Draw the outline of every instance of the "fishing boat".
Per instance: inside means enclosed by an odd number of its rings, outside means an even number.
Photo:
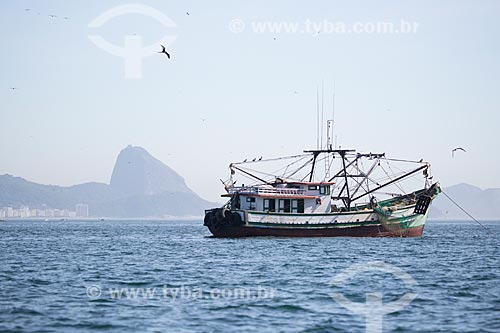
[[[441,191],[438,183],[432,181],[429,162],[388,158],[385,153],[360,153],[352,149],[334,148],[330,142],[324,149],[306,150],[302,154],[269,159],[258,158],[229,164],[229,179],[222,181],[228,201],[221,207],[206,210],[204,222],[214,237],[244,237],[263,236],[286,237],[418,237],[422,235],[432,201]],[[239,181],[250,181],[246,185]]]

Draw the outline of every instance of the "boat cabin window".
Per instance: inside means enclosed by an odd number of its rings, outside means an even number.
[[[318,188],[319,187],[315,185],[312,185],[308,186],[308,189],[311,190],[317,190]]]
[[[292,212],[293,213],[304,213],[304,199],[279,199],[279,212],[283,212],[288,213]]]
[[[279,212],[290,212],[290,199],[279,199]]]
[[[304,199],[298,199],[296,200],[292,200],[292,213],[304,213]]]
[[[256,208],[256,198],[254,197],[247,197],[246,200],[247,203],[249,203],[248,208],[250,210],[255,210]]]
[[[331,194],[330,193],[330,186],[320,186],[319,189],[320,190],[320,194],[327,195]]]
[[[269,212],[274,212],[276,211],[275,206],[275,199],[264,199],[264,211]]]

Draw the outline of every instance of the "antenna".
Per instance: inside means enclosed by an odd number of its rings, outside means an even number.
[[[332,140],[333,142],[334,128],[335,104],[335,80],[334,83],[334,87],[332,101],[332,119],[326,121],[326,149],[333,150],[333,145]],[[325,179],[328,179],[330,176],[330,156],[328,153],[325,159]],[[336,147],[336,143],[335,141],[335,145]]]
[[[317,147],[315,148],[319,149],[319,133],[320,129],[319,112],[319,89],[317,84],[317,93],[316,95],[317,99],[316,103],[317,109],[317,122],[316,126],[317,134]]]
[[[333,83],[333,87],[332,104],[332,123],[331,130],[332,138],[335,134],[335,148],[336,146],[336,138],[335,131],[334,129],[336,124],[335,123],[335,80]],[[330,147],[332,143],[330,141]]]
[[[322,81],[322,90],[321,113],[321,144],[320,148],[323,149],[323,139],[324,135],[323,133],[324,115],[324,81]]]

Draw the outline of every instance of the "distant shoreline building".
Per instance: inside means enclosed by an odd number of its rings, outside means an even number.
[[[89,217],[89,208],[88,204],[78,204],[75,206],[76,216],[77,217]]]
[[[0,208],[0,218],[65,218],[86,217],[90,216],[89,212],[89,208],[88,204],[77,204],[75,207],[75,212],[68,209],[61,209],[44,207],[41,209],[36,208],[32,208],[25,206],[15,207],[15,208],[11,206]]]

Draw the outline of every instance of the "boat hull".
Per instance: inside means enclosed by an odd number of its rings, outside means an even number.
[[[209,227],[210,232],[212,233],[213,237],[222,238],[260,237],[419,237],[422,235],[425,225],[403,229],[386,228],[381,225],[360,226],[337,228],[291,228],[269,227],[259,227],[242,225],[244,226],[229,226],[217,229],[213,227]]]
[[[410,206],[387,215],[373,210],[333,214],[292,214],[270,213],[243,211],[230,211],[216,210],[207,212],[205,223],[214,237],[232,238],[245,237],[339,237],[420,237],[423,232],[427,218],[427,214],[413,214],[414,206]]]

